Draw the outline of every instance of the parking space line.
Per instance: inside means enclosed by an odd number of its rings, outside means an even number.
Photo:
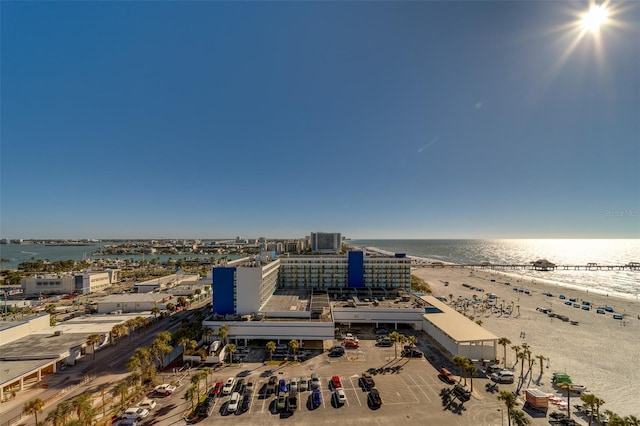
[[[362,402],[361,404],[358,394],[358,389],[353,385],[353,381],[351,377],[349,377],[349,379],[352,385],[354,392],[355,395],[357,399],[360,406],[362,406]]]
[[[407,376],[415,383],[414,387],[415,385],[422,393],[427,399],[430,404],[432,401],[431,399],[422,388],[421,385],[416,382],[413,376]]]
[[[402,376],[400,376],[401,381],[404,383],[407,388],[408,391],[412,394],[416,401],[417,402],[419,402],[420,401],[415,394],[411,389],[411,386],[406,382]]]

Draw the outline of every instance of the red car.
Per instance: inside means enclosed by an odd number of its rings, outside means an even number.
[[[342,388],[341,380],[339,376],[333,376],[331,380],[331,384],[334,389]]]
[[[215,397],[219,396],[223,387],[223,382],[218,382],[210,389],[209,394],[210,397]]]
[[[345,340],[344,345],[345,348],[359,348],[359,344],[357,341],[351,340]]]

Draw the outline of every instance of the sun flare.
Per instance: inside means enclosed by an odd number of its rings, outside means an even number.
[[[598,32],[601,26],[607,22],[608,16],[608,12],[604,5],[592,5],[587,13],[583,17],[581,23],[583,28],[591,32]]]

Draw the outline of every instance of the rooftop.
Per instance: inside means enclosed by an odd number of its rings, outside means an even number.
[[[485,340],[496,340],[499,338],[476,323],[450,307],[433,296],[422,296],[421,299],[436,309],[424,314],[424,317],[430,322],[456,342],[469,342]]]

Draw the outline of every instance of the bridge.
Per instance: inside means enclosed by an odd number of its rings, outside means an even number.
[[[631,262],[626,264],[610,265],[603,265],[596,263],[589,263],[582,265],[558,265],[550,263],[540,264],[534,262],[526,264],[495,264],[491,263],[469,264],[455,264],[440,262],[433,262],[414,260],[411,266],[420,267],[443,268],[468,268],[479,269],[502,270],[532,270],[543,271],[566,270],[610,271],[620,271],[624,270],[635,271],[640,271],[640,262]]]

